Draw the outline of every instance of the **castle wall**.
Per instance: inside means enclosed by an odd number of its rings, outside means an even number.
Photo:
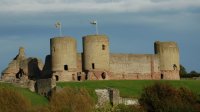
[[[10,62],[8,66],[2,73],[2,79],[6,81],[13,81],[17,79],[21,79],[22,77],[26,79],[30,79],[34,77],[34,79],[40,77],[43,66],[43,65],[42,61],[36,58],[26,58],[24,48],[22,47],[20,47],[18,55]]]
[[[82,58],[83,54],[81,53],[77,53],[77,71],[82,72],[82,68],[83,70],[82,66],[83,62]]]
[[[51,91],[56,85],[56,81],[50,78],[46,79],[40,79],[36,80],[36,88],[35,88],[38,94],[45,96],[49,96]]]
[[[48,78],[52,77],[51,74],[52,76],[51,68],[52,64],[51,63],[51,55],[47,55],[45,59],[45,63],[44,66],[42,70],[42,78]]]
[[[159,64],[159,59],[157,55],[153,55],[147,54],[148,55],[132,54],[110,54],[110,69],[111,79],[160,79]]]
[[[42,61],[41,60],[36,58],[30,57],[31,58],[27,58],[27,59],[20,62],[20,67],[19,68],[23,69],[23,72],[30,77],[34,77],[39,78],[41,76],[41,72],[43,68],[44,65]]]

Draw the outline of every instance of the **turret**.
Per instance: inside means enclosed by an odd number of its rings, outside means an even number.
[[[76,48],[77,50],[76,41],[74,38],[70,37],[54,37],[56,38],[51,38],[50,43],[51,53],[51,57],[52,69],[51,69],[53,73],[53,78],[54,78],[58,81],[69,81],[73,79],[72,76],[74,76],[75,73],[76,75],[77,65],[77,53]]]
[[[109,46],[109,40],[107,36],[105,35],[88,35],[83,37],[83,52],[84,68],[83,68],[87,73],[89,78],[92,79],[97,79],[97,80],[102,79],[106,79],[109,77],[106,77],[107,74],[109,70],[109,57],[110,53]],[[91,76],[93,75],[94,77]]]
[[[155,54],[159,55],[160,65],[159,63],[159,68],[161,72],[161,79],[174,80],[178,80],[180,79],[179,72],[180,68],[179,64],[180,66],[179,59],[179,50],[178,45],[174,42],[160,42],[158,41],[154,43],[155,50]]]

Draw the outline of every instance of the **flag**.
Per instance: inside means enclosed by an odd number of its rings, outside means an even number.
[[[97,24],[97,21],[95,20],[93,21],[91,21],[90,24],[95,25]]]
[[[57,21],[59,22],[56,22],[55,27],[57,28],[61,28],[61,22]]]

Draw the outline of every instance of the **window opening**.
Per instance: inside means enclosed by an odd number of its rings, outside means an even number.
[[[68,65],[64,65],[64,70],[68,71],[66,70],[68,70]]]
[[[95,69],[95,65],[96,64],[92,63],[92,69]]]
[[[104,45],[102,45],[102,50],[105,50],[106,48],[106,46]]]

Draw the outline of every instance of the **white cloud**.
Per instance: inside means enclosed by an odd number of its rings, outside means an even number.
[[[189,8],[200,7],[200,0],[1,0],[0,3],[0,12],[2,12],[9,13],[7,12],[16,13],[24,13],[37,12],[35,13],[42,12],[73,12],[88,13],[99,12],[103,13],[128,12],[137,12],[154,11],[158,11],[185,10]]]

